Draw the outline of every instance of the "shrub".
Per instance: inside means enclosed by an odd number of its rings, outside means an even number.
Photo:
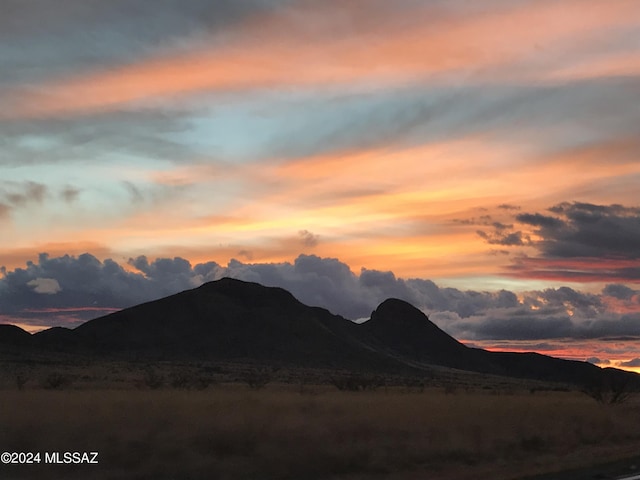
[[[193,386],[193,381],[192,377],[185,372],[172,372],[170,379],[170,384],[172,388],[179,389],[189,389]]]
[[[16,386],[18,390],[23,390],[25,385],[26,384],[28,379],[26,374],[22,373],[18,373],[15,378]]]
[[[583,388],[582,392],[588,395],[599,403],[612,405],[624,403],[631,398],[636,391],[631,384],[628,378],[619,377],[611,376],[592,382]]]
[[[182,371],[172,372],[170,379],[170,384],[173,389],[191,389],[204,390],[214,381],[210,378],[205,376],[198,376],[198,375]]]
[[[406,388],[406,392],[416,392],[423,393],[426,385],[425,380],[417,377],[409,377],[405,379],[403,383]]]
[[[446,395],[450,395],[455,394],[458,392],[458,385],[452,382],[447,382],[444,386],[444,392]]]
[[[67,376],[59,372],[54,372],[45,377],[43,384],[43,388],[51,390],[60,390],[67,387],[71,384],[71,379]]]
[[[145,371],[143,378],[143,382],[145,386],[151,389],[157,389],[161,388],[164,384],[164,376],[158,373],[153,369],[150,368]]]
[[[241,375],[242,382],[243,380],[250,388],[255,390],[264,388],[267,384],[271,382],[273,378],[273,371],[266,368],[253,368],[246,371]]]
[[[379,387],[385,385],[384,378],[377,376],[364,375],[353,373],[351,375],[345,376],[337,376],[329,378],[331,382],[339,391],[356,391],[375,390]]]

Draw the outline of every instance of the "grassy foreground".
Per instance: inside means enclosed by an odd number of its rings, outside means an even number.
[[[447,395],[439,388],[419,393],[393,392],[339,392],[326,387],[302,394],[291,389],[274,385],[256,392],[240,386],[218,386],[202,391],[160,390],[49,390],[0,391],[0,451],[46,452],[99,451],[99,465],[0,465],[0,478],[18,478],[295,479],[357,479],[480,478],[505,479],[625,456],[640,451],[640,404],[635,400],[614,407],[600,405],[580,393],[554,392],[490,395],[486,393],[459,393]]]

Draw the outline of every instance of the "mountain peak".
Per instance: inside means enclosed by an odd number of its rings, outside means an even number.
[[[279,287],[270,287],[258,283],[241,280],[229,277],[224,277],[220,279],[205,283],[196,289],[202,291],[213,292],[221,294],[230,299],[242,302],[246,302],[255,306],[267,304],[273,305],[280,304],[299,304],[298,300],[288,291]]]
[[[381,303],[376,310],[372,312],[371,319],[363,324],[364,330],[368,332],[372,341],[384,348],[404,357],[418,360],[429,363],[452,366],[459,368],[471,362],[461,361],[463,357],[467,355],[467,348],[442,330],[432,322],[428,318],[422,311],[405,301],[395,298],[390,298]]]
[[[468,348],[444,332],[421,311],[407,302],[397,298],[390,298],[382,302],[372,314],[370,320],[360,324],[353,323],[324,309],[303,305],[289,291],[226,277],[190,290],[122,310],[87,322],[73,329],[55,328],[32,335],[14,326],[0,325],[0,352],[23,347],[34,353],[54,351],[119,359],[210,360],[251,364],[284,365],[307,368],[368,370],[394,372],[430,368],[434,365],[479,372],[527,378],[585,383],[601,374],[599,368],[586,363],[555,359],[541,355],[494,352]]]
[[[389,298],[382,302],[371,315],[371,322],[379,324],[388,322],[397,327],[408,327],[412,325],[423,325],[426,323],[431,323],[423,312],[409,303],[403,300],[395,298]]]

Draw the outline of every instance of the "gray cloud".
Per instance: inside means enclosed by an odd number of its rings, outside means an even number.
[[[493,220],[490,215],[484,215],[477,219],[473,218],[458,223],[467,224],[471,224],[482,225],[492,227],[493,230],[489,232],[483,229],[476,230],[477,235],[484,239],[489,244],[507,246],[523,246],[531,243],[530,237],[521,231],[516,231],[513,224],[507,224]],[[506,206],[507,211],[515,207]],[[505,208],[505,206],[499,206],[498,208]]]
[[[497,228],[493,233],[488,233],[482,230],[478,230],[476,233],[488,243],[493,245],[514,246],[521,246],[526,245],[529,241],[528,237],[524,236],[521,231],[504,232]]]
[[[4,181],[0,180],[0,218],[7,217],[15,210],[28,207],[34,205],[42,205],[45,201],[56,197],[63,200],[68,203],[73,203],[80,193],[80,190],[73,187],[67,186],[58,191],[42,183],[31,181]]]
[[[296,157],[318,153],[394,145],[399,146],[411,146],[466,137],[477,134],[507,134],[511,138],[545,146],[538,154],[544,155],[584,146],[584,136],[576,134],[580,126],[594,133],[590,140],[595,144],[636,136],[640,115],[627,101],[637,93],[637,77],[625,78],[604,78],[569,81],[560,85],[525,85],[466,83],[453,86],[432,85],[423,79],[418,83],[369,93],[327,94],[316,93],[293,104],[289,100],[279,109],[296,127],[275,137],[266,148],[275,154]],[[633,159],[638,146],[629,145],[628,149],[617,151],[608,161],[614,162]],[[554,118],[553,129],[549,125],[548,118]]]
[[[543,238],[536,245],[546,257],[609,257],[635,259],[640,258],[640,208],[617,205],[597,205],[586,203],[574,202],[560,204],[548,209],[559,216],[546,216],[538,213],[517,215],[516,219],[521,223],[537,227],[536,233]]]
[[[171,259],[167,258],[160,258],[151,262],[144,256],[140,256],[135,259],[129,259],[128,263],[133,266],[145,275],[145,279],[156,288],[161,288],[174,293],[188,288],[192,288],[201,282],[196,281],[196,275],[189,261],[179,257]],[[212,263],[209,268],[215,270],[217,264]]]
[[[13,211],[34,204],[42,204],[48,193],[48,188],[43,184],[31,181],[22,182],[8,181],[0,181],[0,220],[9,218]]]
[[[0,219],[8,217],[11,210],[11,209],[7,204],[1,203],[0,204]]]
[[[335,93],[335,89],[322,92],[315,90],[293,95],[288,92],[268,106],[271,122],[265,122],[264,141],[254,139],[255,150],[265,157],[301,157],[331,151],[395,145],[415,145],[467,137],[480,133],[507,135],[516,141],[525,140],[531,145],[544,145],[545,152],[584,145],[584,129],[593,132],[594,143],[636,135],[640,116],[628,99],[637,96],[637,78],[603,78],[551,84],[517,85],[472,82],[477,78],[471,77],[470,81],[444,86],[419,77],[414,84],[382,90]],[[48,8],[50,0],[15,1],[3,2],[3,14],[0,20],[0,62],[4,67],[1,81],[35,88],[43,78],[56,78],[79,71],[107,71],[115,65],[131,65],[140,59],[155,58],[160,52],[189,51],[194,42],[208,45],[227,42],[234,28],[253,17],[295,3],[287,0],[138,0],[134,6],[127,0],[60,0],[54,9]],[[5,146],[0,153],[0,164],[19,164],[93,158],[106,152],[119,151],[140,154],[150,159],[184,158],[189,152],[189,143],[171,139],[162,130],[162,120],[138,117],[122,110],[114,114],[83,115],[78,125],[66,129],[74,119],[59,119],[60,132],[53,134],[53,125],[47,125],[45,133],[52,136],[55,144],[44,152],[25,147],[15,135],[5,135]],[[377,0],[365,15],[354,15],[339,22],[320,21],[320,33],[333,32],[335,22],[342,33],[350,32],[362,22],[396,20],[406,22],[409,15],[396,13],[422,5],[413,1],[402,2],[402,9]],[[490,6],[475,7],[467,2],[446,2],[428,2],[436,15],[471,15],[477,10],[499,10],[507,5],[503,2],[492,2]],[[154,110],[149,116],[185,117],[193,113]],[[636,153],[637,145],[627,153],[608,158],[609,163]],[[314,24],[314,19],[299,15],[300,22]],[[5,122],[0,130],[6,132],[12,122]],[[553,127],[549,126],[549,118],[554,118]],[[274,130],[279,123],[287,127]],[[18,131],[28,131],[23,124]]]
[[[553,279],[566,281],[637,282],[640,278],[640,207],[615,204],[603,205],[581,202],[564,202],[547,209],[548,213],[530,212],[514,214],[511,220],[518,224],[513,227],[508,223],[491,220],[484,223],[471,218],[464,224],[479,224],[493,229],[477,229],[477,233],[486,243],[508,247],[534,247],[540,254],[535,257],[521,251],[506,268],[512,275],[523,278]],[[631,293],[622,287],[612,286],[610,293],[616,297]]]
[[[84,254],[77,257],[67,256],[51,258],[46,254],[40,254],[37,263],[29,261],[25,268],[18,268],[12,271],[4,270],[0,283],[0,303],[2,307],[0,314],[16,315],[27,310],[51,310],[50,321],[56,322],[55,310],[60,309],[87,307],[124,308],[160,296],[164,287],[152,288],[142,275],[125,271],[122,267],[112,260],[100,261],[90,254]],[[38,287],[43,288],[43,279],[47,279],[49,289],[57,290],[56,294],[44,295],[38,292]],[[90,319],[95,313],[88,312],[79,316],[78,321]],[[164,294],[174,293],[165,289]],[[46,314],[42,318],[46,321]]]
[[[151,56],[162,50],[177,50],[186,48],[188,39],[205,35],[210,43],[218,41],[217,34],[225,31],[251,16],[275,7],[283,1],[256,0],[138,0],[133,4],[126,0],[58,0],[53,8],[50,0],[5,0],[2,4],[3,15],[0,19],[0,62],[4,67],[1,83],[33,83],[74,70],[85,70],[99,67],[103,69],[133,61],[138,58]]]
[[[564,227],[564,222],[554,217],[547,216],[537,213],[535,214],[519,214],[516,218],[519,222],[549,230],[559,229]]]
[[[623,362],[620,363],[620,366],[627,367],[640,367],[640,358],[635,358],[629,361]]]
[[[487,214],[486,215],[482,215],[478,217],[474,217],[462,219],[453,219],[453,224],[466,225],[475,225],[490,226],[495,222],[491,216]]]
[[[621,284],[609,284],[604,287],[603,292],[604,295],[613,297],[617,299],[624,300],[630,300],[633,296],[638,294],[639,292]]]
[[[507,203],[498,205],[498,208],[506,210],[519,210],[522,208],[519,206],[514,205],[510,204],[505,204]]]
[[[319,236],[310,232],[307,230],[300,230],[298,233],[301,240],[304,245],[308,247],[313,247],[317,246],[319,240]]]
[[[129,181],[123,181],[122,183],[124,187],[127,191],[132,202],[133,203],[140,203],[144,201],[144,196],[140,189],[133,183]]]
[[[477,319],[457,323],[454,328],[461,337],[477,340],[534,340],[544,338],[553,339],[571,337],[574,332],[574,325],[568,316],[547,316],[537,315],[525,310],[503,312],[499,316],[495,314]]]
[[[77,188],[69,186],[66,186],[62,191],[60,195],[62,199],[69,203],[73,203],[78,197],[81,192],[81,190]]]
[[[121,110],[97,113],[87,116],[45,119],[17,120],[0,120],[0,166],[16,166],[50,164],[69,164],[90,159],[99,160],[106,156],[113,158],[113,154],[123,154],[146,158],[149,162],[156,163],[160,160],[179,162],[192,153],[189,145],[171,138],[172,134],[188,129],[187,111],[176,107],[170,113],[159,108],[154,110]]]
[[[21,207],[31,203],[42,203],[47,193],[47,187],[40,183],[31,181],[23,182],[12,182],[6,181],[4,182],[0,182],[0,198],[4,197],[5,202],[15,207]]]
[[[225,266],[210,262],[194,265],[180,257],[150,260],[144,256],[129,259],[128,264],[137,271],[126,270],[112,260],[101,261],[89,254],[53,258],[41,253],[37,263],[29,262],[26,267],[13,270],[2,269],[0,280],[0,316],[7,315],[37,324],[74,324],[110,311],[116,308],[123,308],[182,291],[225,276],[286,288],[303,303],[326,308],[353,320],[368,318],[372,310],[386,298],[394,297],[408,301],[424,311],[438,325],[453,336],[470,340],[534,340],[573,338],[577,339],[640,338],[640,313],[619,314],[608,309],[606,298],[629,294],[622,289],[607,286],[600,295],[581,292],[567,287],[527,292],[519,294],[505,290],[488,292],[442,287],[427,279],[403,279],[390,272],[362,268],[358,276],[346,264],[334,258],[321,258],[314,255],[300,255],[291,263],[248,263],[232,260]],[[69,309],[77,309],[70,318]]]

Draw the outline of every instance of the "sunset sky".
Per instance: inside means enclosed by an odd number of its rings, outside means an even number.
[[[490,0],[479,2],[456,0],[134,0],[11,0],[3,2],[0,18],[0,267],[0,322],[17,324],[31,332],[51,325],[75,326],[82,321],[226,276],[286,287],[305,303],[319,305],[352,319],[366,318],[382,299],[392,296],[410,300],[446,331],[469,344],[496,349],[532,351],[640,370],[640,3],[636,0]]]

